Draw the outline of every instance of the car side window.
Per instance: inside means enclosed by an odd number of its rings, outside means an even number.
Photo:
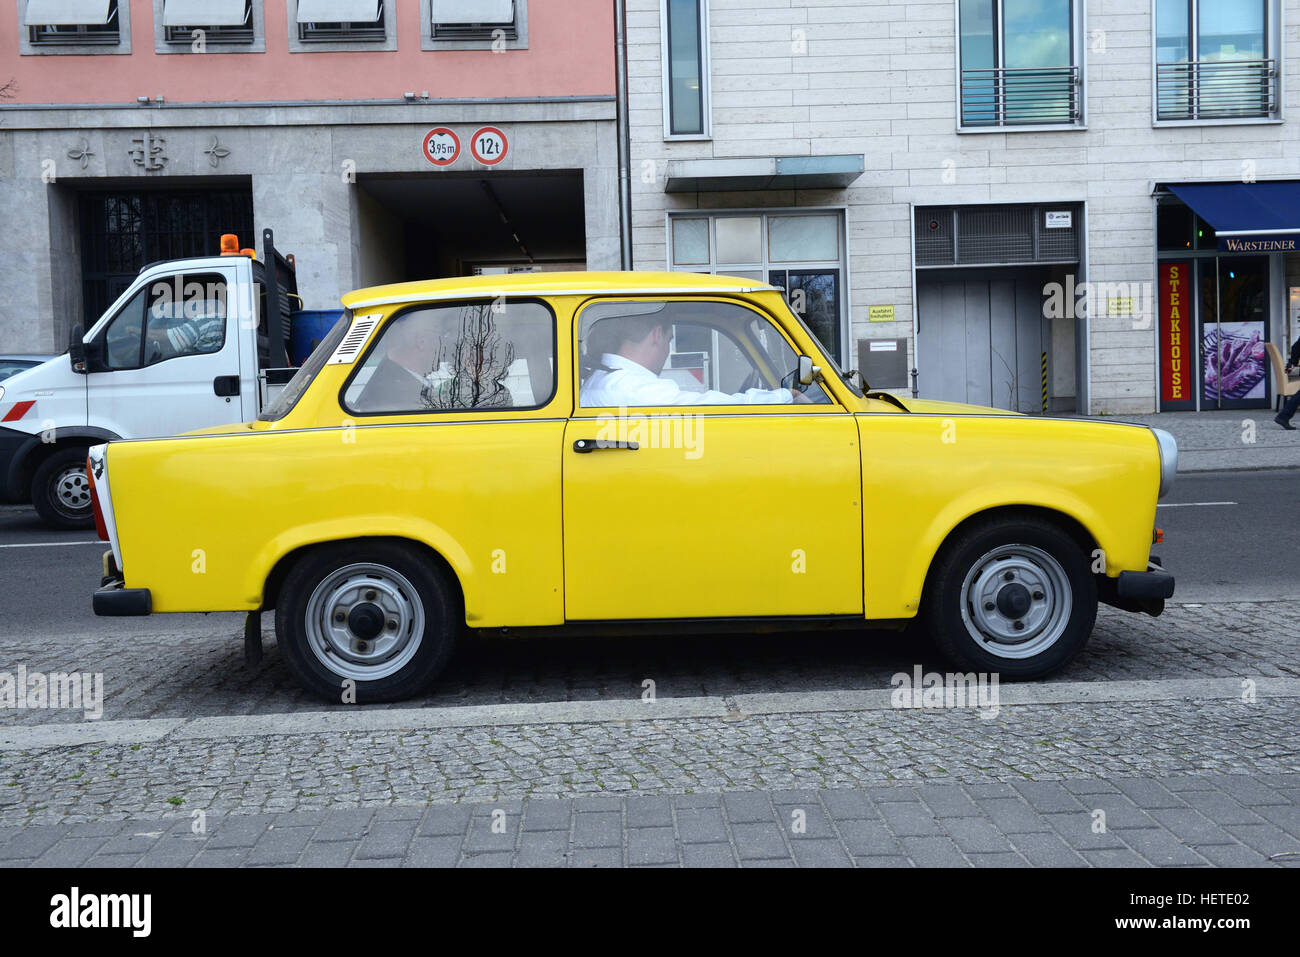
[[[225,277],[219,273],[178,275],[157,280],[139,291],[111,322],[105,334],[105,364],[111,370],[135,369],[175,358],[219,352],[225,346],[227,310],[227,287]]]
[[[362,414],[381,414],[488,409],[531,409],[547,404],[555,389],[555,320],[550,308],[535,300],[498,300],[437,305],[410,309],[386,323],[376,343],[345,389],[342,403],[347,410]]]
[[[579,404],[586,407],[689,405],[829,403],[830,399],[818,383],[802,389],[797,381],[798,355],[768,318],[738,304],[703,300],[601,301],[585,308],[579,320],[580,385]]]

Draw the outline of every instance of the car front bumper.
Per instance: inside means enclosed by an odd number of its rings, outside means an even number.
[[[95,615],[105,617],[146,616],[152,614],[152,597],[149,589],[127,589],[120,581],[100,588],[93,593],[92,606]]]
[[[1100,601],[1126,611],[1141,612],[1156,616],[1162,613],[1165,601],[1174,595],[1175,581],[1172,575],[1164,571],[1157,560],[1153,559],[1145,572],[1133,571],[1123,571],[1115,578],[1099,577],[1098,596]]]

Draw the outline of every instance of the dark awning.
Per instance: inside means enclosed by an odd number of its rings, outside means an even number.
[[[1223,251],[1251,253],[1300,251],[1300,182],[1282,182],[1170,184],[1166,187],[1214,228],[1218,239],[1218,248]]]

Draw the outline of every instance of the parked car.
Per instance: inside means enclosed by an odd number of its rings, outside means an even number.
[[[40,365],[55,357],[50,355],[24,354],[0,354],[0,383],[19,373]]]
[[[774,287],[748,279],[668,273],[541,273],[429,281],[361,290],[345,297],[342,320],[258,421],[165,439],[115,442],[90,449],[89,466],[108,574],[92,605],[99,615],[224,611],[256,613],[274,608],[279,649],[302,686],[329,700],[388,701],[419,693],[439,674],[464,630],[527,633],[731,628],[904,627],[919,618],[955,666],[1029,679],[1059,670],[1085,646],[1100,601],[1158,615],[1174,583],[1150,558],[1157,502],[1176,474],[1177,446],[1166,432],[1117,422],[1040,417],[865,391],[856,373],[843,374]]]

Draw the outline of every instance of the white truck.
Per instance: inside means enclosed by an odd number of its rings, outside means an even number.
[[[48,525],[64,529],[94,527],[86,464],[88,447],[113,439],[163,436],[254,419],[294,371],[285,360],[291,310],[298,297],[294,260],[275,251],[272,230],[264,230],[263,260],[255,259],[252,250],[240,250],[235,236],[222,236],[220,256],[167,261],[148,265],[87,332],[77,325],[71,331],[69,352],[0,383],[0,501],[32,503]]]

